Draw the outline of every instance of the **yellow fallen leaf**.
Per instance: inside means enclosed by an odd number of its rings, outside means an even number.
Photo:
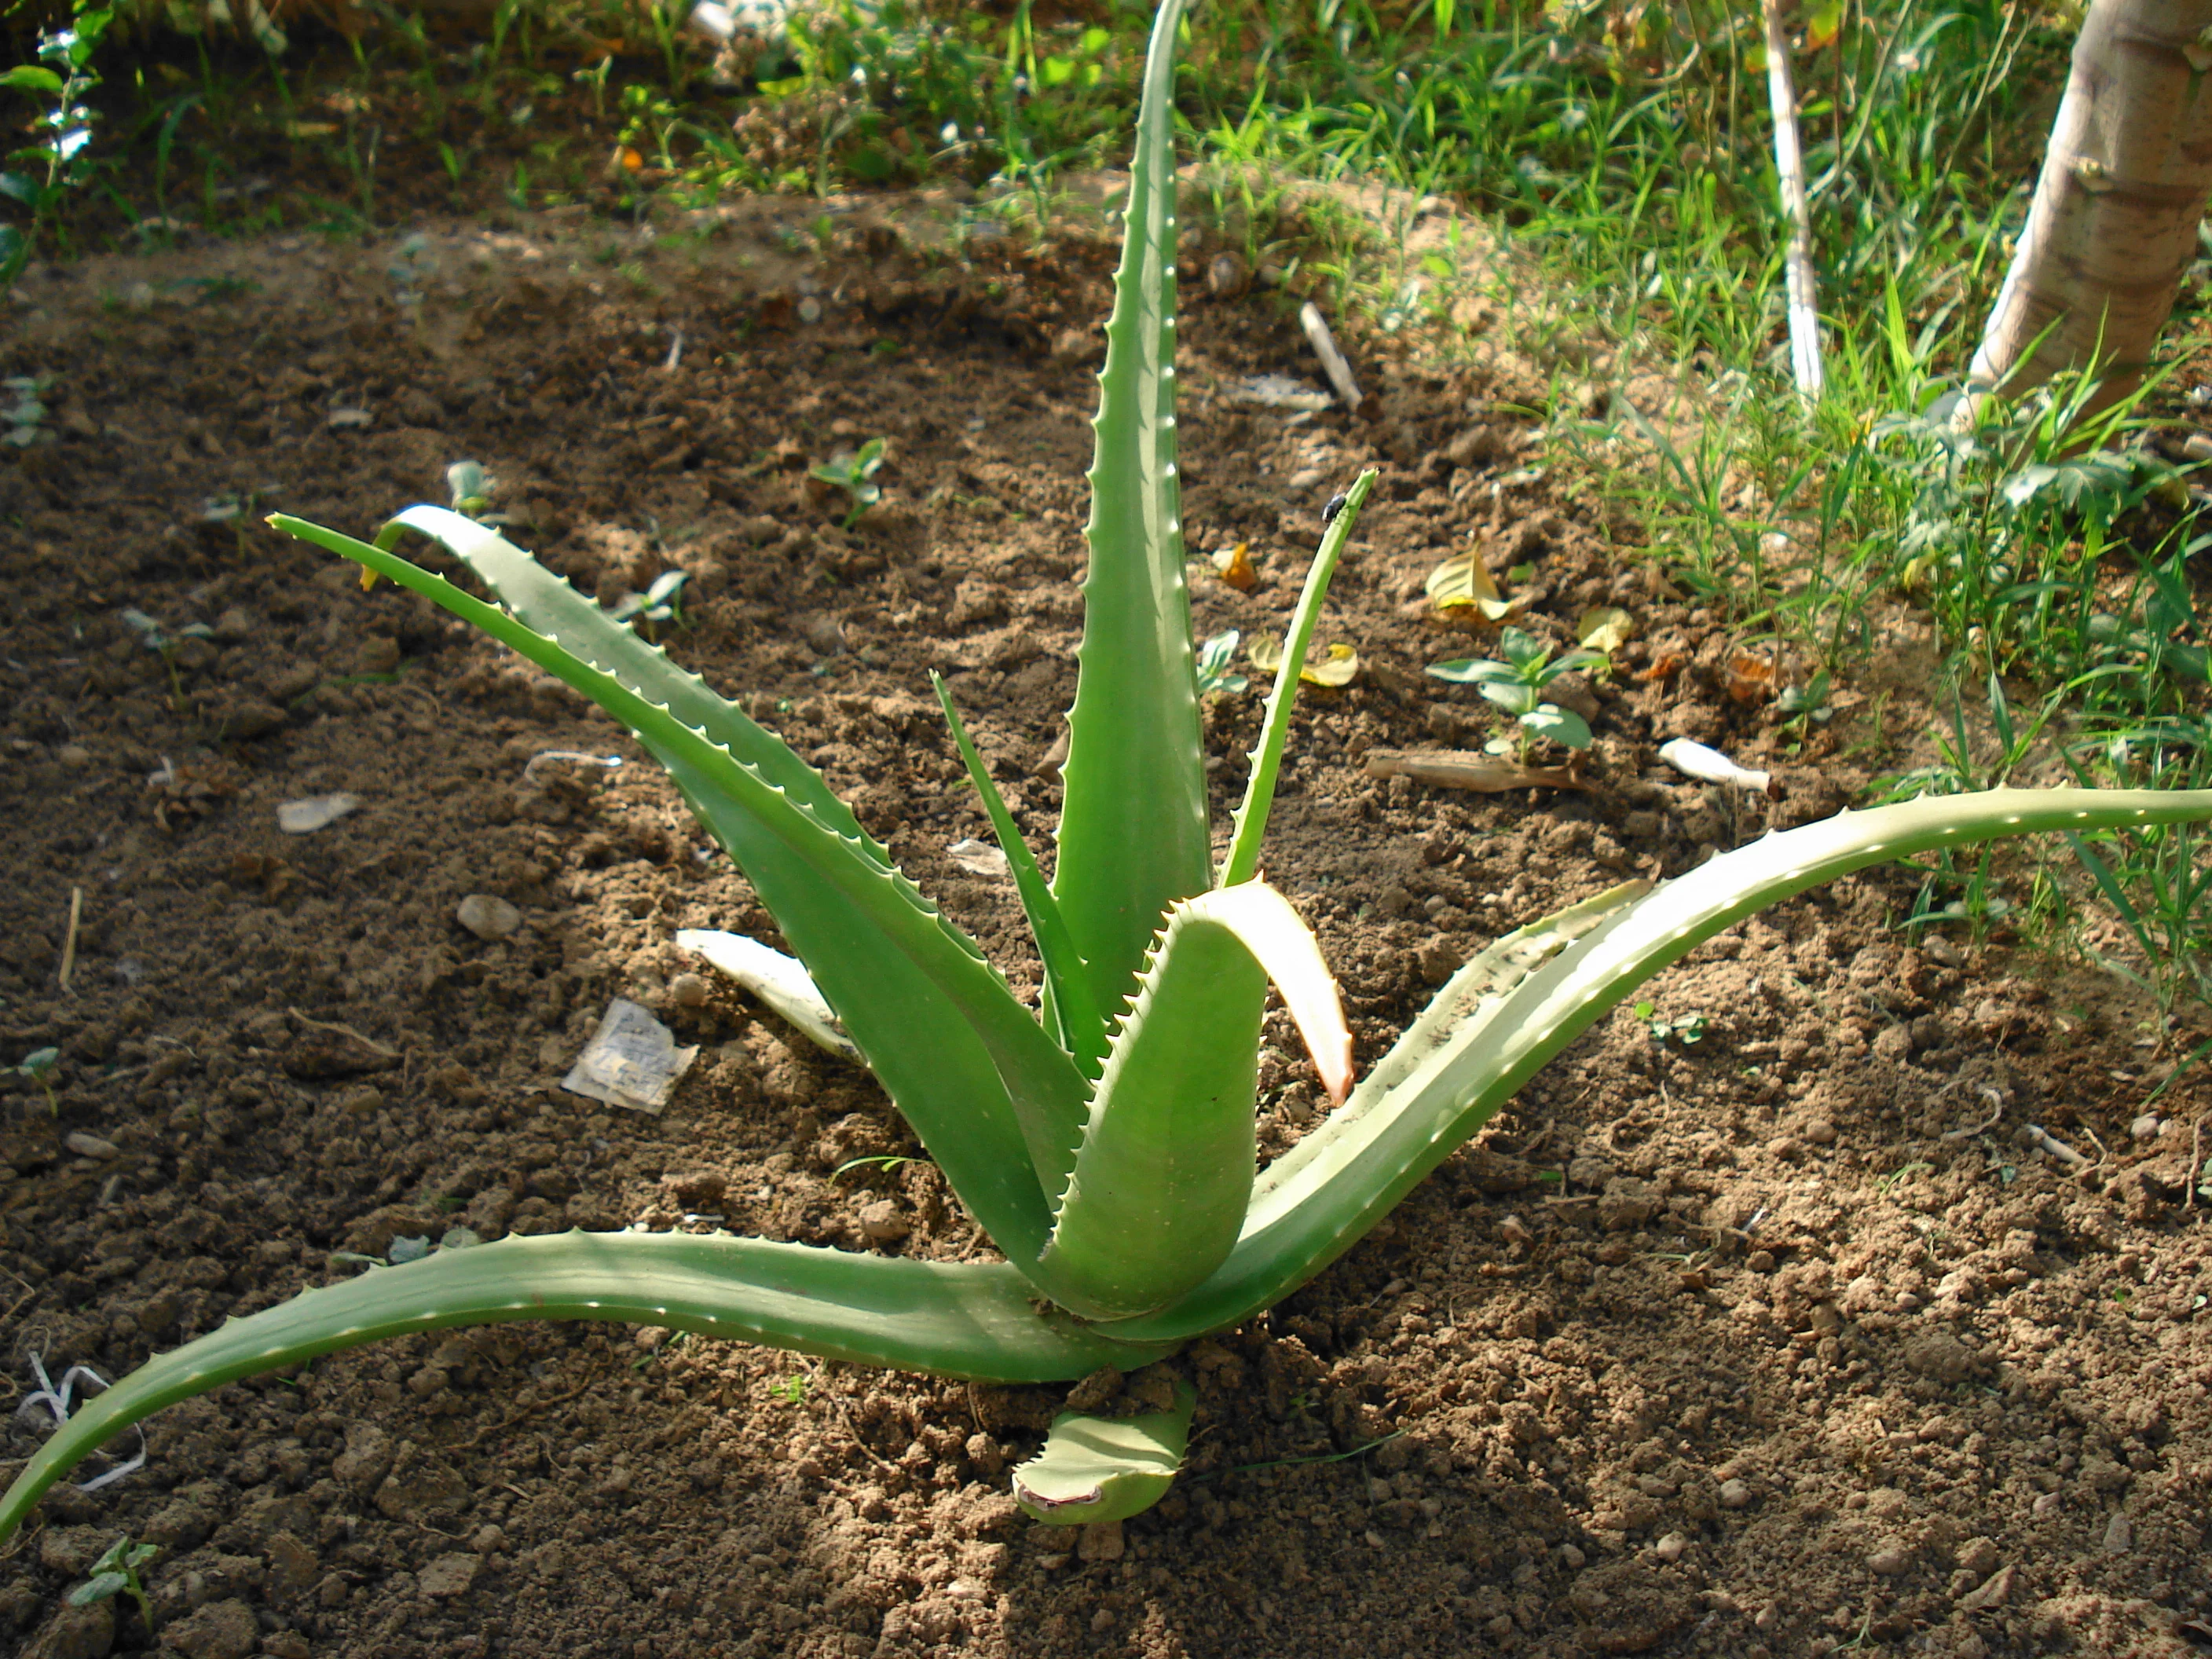
[[[1629,612],[1616,607],[1597,607],[1584,611],[1576,625],[1577,642],[1585,648],[1598,651],[1609,655],[1618,651],[1635,635],[1636,621]]]
[[[1257,585],[1257,575],[1249,556],[1249,544],[1240,541],[1233,549],[1217,552],[1212,556],[1215,568],[1221,580],[1238,592],[1249,592]]]
[[[1359,672],[1360,663],[1354,649],[1346,644],[1330,644],[1319,663],[1310,659],[1302,668],[1301,679],[1306,682],[1327,687],[1340,688],[1350,684]]]
[[[1354,648],[1340,643],[1328,646],[1318,661],[1310,657],[1302,666],[1299,678],[1305,683],[1334,689],[1349,684],[1357,676],[1361,666]],[[1284,641],[1278,636],[1263,634],[1255,636],[1247,648],[1248,659],[1259,672],[1272,674],[1279,672],[1284,659]]]
[[[1476,605],[1482,602],[1502,603],[1502,596],[1482,560],[1482,550],[1478,544],[1455,555],[1433,570],[1424,584],[1425,595],[1440,608]]]

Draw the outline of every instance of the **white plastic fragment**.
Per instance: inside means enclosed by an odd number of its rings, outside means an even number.
[[[1319,412],[1330,407],[1333,401],[1329,394],[1315,389],[1309,384],[1286,375],[1271,374],[1251,376],[1230,385],[1226,393],[1232,401],[1268,407]]]
[[[373,424],[374,416],[368,410],[357,407],[341,407],[331,410],[326,416],[325,426],[337,429],[367,428]]]
[[[947,849],[948,854],[961,869],[975,875],[1003,878],[1011,877],[1011,867],[1006,854],[997,846],[969,836],[950,844]]]
[[[580,751],[550,750],[535,754],[524,767],[523,779],[526,783],[533,782],[541,766],[551,762],[563,762],[605,768],[610,769],[617,769],[624,763],[622,756],[599,757]]]
[[[562,1083],[568,1091],[609,1104],[656,1115],[664,1109],[674,1088],[697,1057],[698,1047],[678,1047],[672,1033],[646,1008],[625,999],[613,999],[590,1042]]]
[[[362,802],[351,793],[336,793],[280,803],[276,811],[279,830],[289,834],[308,834],[324,828],[356,810]]]
[[[821,994],[802,963],[748,937],[719,930],[689,929],[678,932],[678,947],[696,953],[805,1035],[818,1046],[838,1057],[860,1061],[860,1051],[844,1032],[836,1013]]]
[[[51,1415],[56,1429],[69,1420],[74,1390],[80,1378],[103,1391],[111,1385],[90,1366],[75,1364],[65,1370],[58,1385],[48,1378],[40,1352],[33,1352],[27,1355],[28,1364],[40,1387],[29,1392],[18,1402],[14,1414],[17,1421],[35,1415],[35,1408],[43,1403]],[[139,1449],[135,1456],[88,1480],[78,1484],[77,1490],[88,1492],[98,1490],[143,1468],[147,1461],[147,1446],[143,1427],[138,1428]]]
[[[1657,752],[1659,758],[1686,775],[1700,781],[1738,787],[1755,793],[1766,793],[1771,786],[1771,775],[1768,771],[1745,768],[1719,750],[1688,739],[1677,738],[1662,745]]]

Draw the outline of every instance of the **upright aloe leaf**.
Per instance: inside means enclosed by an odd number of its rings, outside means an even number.
[[[1255,1157],[1255,1091],[1258,1040],[1270,967],[1295,987],[1328,981],[1316,942],[1279,893],[1256,883],[1212,891],[1172,908],[1130,1012],[1115,1035],[1092,1102],[1091,1118],[1036,1279],[1055,1301],[1089,1318],[1117,1318],[1161,1308],[1204,1279],[1230,1252],[1249,1202]],[[1309,1016],[1343,1029],[1331,987],[1323,1009],[1302,995]]]
[[[529,619],[490,606],[386,550],[279,514],[271,522],[431,598],[591,697],[634,732],[668,770],[692,809],[745,871],[854,1041],[965,1203],[1013,1261],[1033,1264],[1050,1227],[1047,1194],[1057,1191],[1081,1123],[1088,1085],[970,941],[950,924],[854,830],[841,805],[835,817],[817,809],[810,796],[827,787],[783,746],[510,545],[454,514],[417,508],[388,528],[433,526],[454,550],[500,573],[501,591],[528,593]],[[731,732],[760,760],[739,759],[716,732]],[[693,723],[691,714],[718,723],[712,731]]]
[[[409,1266],[377,1269],[226,1324],[183,1347],[157,1358],[84,1404],[42,1445],[0,1501],[0,1537],[7,1536],[60,1475],[114,1434],[168,1405],[235,1380],[370,1341],[444,1328],[529,1319],[608,1320],[653,1324],[859,1363],[1005,1382],[1066,1381],[1108,1364],[1133,1369],[1160,1357],[1164,1350],[1101,1338],[1062,1316],[1037,1311],[1030,1284],[1008,1265],[926,1262],[750,1239],[661,1234],[570,1232],[442,1252]]]
[[[1210,834],[1180,516],[1174,410],[1175,191],[1172,141],[1175,49],[1185,0],[1164,0],[1153,27],[1139,115],[1096,432],[1085,617],[1078,693],[1070,717],[1070,747],[1054,890],[1091,975],[1096,1004],[1110,1012],[1127,995],[1167,905],[1205,890],[1211,880]]]
[[[1261,1176],[1237,1245],[1216,1273],[1170,1310],[1102,1327],[1129,1340],[1172,1340],[1232,1326],[1276,1302],[1343,1253],[1565,1046],[1649,978],[1735,921],[1816,885],[1857,870],[1923,852],[2037,831],[2075,831],[2212,818],[2212,792],[2092,791],[2058,789],[1947,796],[1853,813],[1764,837],[1607,915],[1619,892],[1553,919],[1552,934],[1581,930],[1579,938],[1502,996],[1477,994],[1472,1017],[1451,1024],[1472,988],[1456,979],[1382,1062],[1338,1112]],[[1495,960],[1468,970],[1497,983]]]

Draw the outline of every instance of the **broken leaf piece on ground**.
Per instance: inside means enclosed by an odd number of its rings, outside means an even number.
[[[1378,749],[1368,750],[1363,764],[1368,776],[1381,779],[1401,775],[1431,786],[1498,793],[1531,786],[1588,791],[1591,787],[1566,769],[1528,766],[1512,760],[1473,751],[1407,751]]]
[[[696,953],[805,1034],[819,1047],[845,1060],[861,1060],[861,1055],[801,962],[748,937],[719,930],[686,929],[677,933],[678,947]]]
[[[349,793],[336,793],[280,803],[276,811],[279,830],[289,834],[307,834],[320,830],[356,811],[361,804],[358,798]]]
[[[1657,752],[1659,758],[1689,777],[1702,781],[1737,787],[1763,794],[1771,788],[1771,775],[1768,771],[1745,768],[1721,751],[1689,739],[1676,738],[1662,745]]]
[[[1425,580],[1423,591],[1438,611],[1473,608],[1489,621],[1499,621],[1514,613],[1516,606],[1504,598],[1484,562],[1482,545],[1478,544],[1462,550],[1437,567]]]
[[[674,1087],[696,1059],[697,1047],[678,1047],[671,1032],[646,1008],[625,999],[613,1000],[588,1045],[562,1081],[564,1090],[605,1103],[657,1115],[665,1108]]]
[[[1149,1509],[1173,1480],[1186,1452],[1195,1395],[1188,1384],[1177,1382],[1176,1404],[1166,1412],[1115,1420],[1066,1412],[1054,1419],[1043,1450],[1013,1471],[1013,1493],[1022,1510],[1038,1521],[1058,1526],[1122,1520]]]
[[[1217,551],[1211,556],[1218,577],[1226,585],[1240,592],[1249,592],[1257,585],[1258,578],[1250,557],[1249,543],[1240,541],[1231,549]]]
[[[1011,876],[1011,866],[1006,854],[997,847],[973,837],[968,837],[949,844],[947,854],[962,870],[975,875],[1003,878]]]
[[[1304,683],[1338,689],[1350,684],[1359,671],[1360,662],[1352,647],[1339,643],[1330,645],[1318,658],[1310,656],[1301,667],[1299,678]],[[1247,648],[1247,657],[1254,667],[1264,673],[1274,673],[1281,668],[1285,645],[1279,636],[1271,634],[1255,635]]]
[[[1575,625],[1578,645],[1609,656],[1620,650],[1636,633],[1635,619],[1627,611],[1610,606],[1593,608],[1583,612]]]

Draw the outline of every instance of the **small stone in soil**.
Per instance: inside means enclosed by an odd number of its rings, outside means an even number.
[[[510,902],[494,896],[472,893],[461,900],[454,915],[459,924],[479,939],[488,942],[503,939],[515,933],[522,922],[521,912]]]
[[[1668,1533],[1654,1544],[1653,1553],[1661,1562],[1672,1563],[1679,1560],[1686,1550],[1686,1540],[1679,1533]]]
[[[859,1219],[863,1232],[872,1243],[894,1243],[908,1237],[912,1224],[901,1215],[896,1205],[889,1200],[879,1200],[863,1206]]]
[[[706,979],[697,974],[680,973],[669,981],[670,996],[676,1005],[682,1007],[694,1009],[704,1006],[710,999],[711,988]]]
[[[1723,1482],[1718,1490],[1718,1498],[1723,1507],[1732,1510],[1738,1510],[1747,1507],[1752,1500],[1750,1488],[1741,1480],[1731,1479]]]

